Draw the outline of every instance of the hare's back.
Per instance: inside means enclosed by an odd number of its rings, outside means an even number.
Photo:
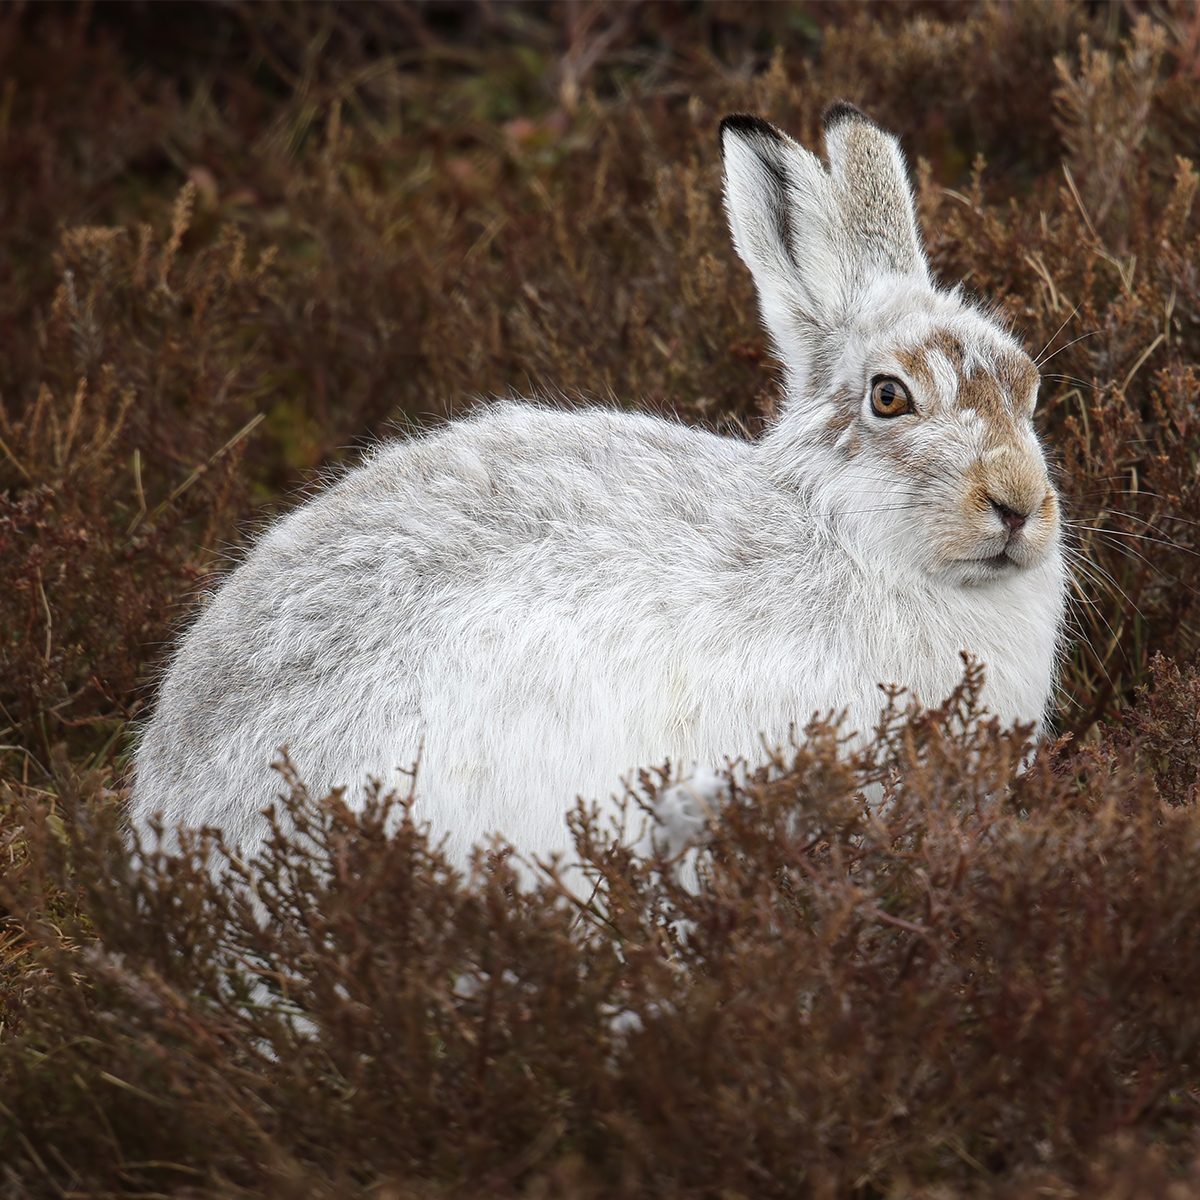
[[[529,657],[531,629],[571,625],[597,645],[619,637],[635,653],[629,631],[639,605],[661,606],[660,580],[705,575],[739,533],[731,525],[739,476],[750,461],[749,445],[644,415],[598,410],[563,412],[530,405],[502,404],[425,437],[384,444],[367,462],[272,526],[213,596],[179,648],[138,757],[134,815],[164,809],[172,819],[219,822],[236,833],[244,817],[270,801],[278,781],[265,767],[277,747],[287,744],[302,775],[317,789],[343,783],[348,763],[360,774],[378,770],[395,745],[420,748],[433,696],[442,708],[449,676],[480,673],[479,655],[494,654],[493,670],[518,669],[517,657]],[[572,651],[556,650],[567,665]]]
[[[690,530],[722,519],[725,502],[736,490],[735,474],[750,461],[750,444],[646,415],[599,409],[563,411],[528,404],[506,403],[491,406],[426,438],[384,444],[364,467],[352,473],[323,499],[342,512],[347,506],[370,519],[377,502],[393,510],[383,525],[389,529],[401,506],[403,533],[447,548],[451,531],[465,538],[453,550],[487,555],[559,532],[598,535],[607,530],[618,537],[653,528],[665,550]]]

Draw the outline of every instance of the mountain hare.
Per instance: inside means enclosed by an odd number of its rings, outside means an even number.
[[[871,730],[884,703],[879,683],[902,684],[924,703],[939,703],[961,679],[961,650],[986,664],[985,703],[1005,722],[1042,720],[1054,686],[1066,584],[1057,499],[1032,422],[1039,380],[1036,366],[996,318],[930,281],[899,143],[851,105],[836,103],[824,118],[829,166],[760,118],[732,115],[721,124],[725,201],[735,245],[755,280],[764,322],[786,373],[786,405],[760,442],[739,441],[643,414],[597,409],[562,411],[530,403],[495,403],[426,436],[379,445],[363,464],[270,528],[210,599],[172,661],[136,761],[133,820],[161,811],[169,825],[215,823],[248,849],[267,828],[261,813],[281,787],[270,763],[283,745],[314,795],[341,785],[352,802],[369,776],[405,788],[396,770],[420,760],[415,818],[429,821],[458,861],[493,831],[539,856],[571,848],[564,815],[578,797],[605,799],[641,764],[699,764],[708,789],[727,756],[761,759],[763,741],[782,745],[817,712],[847,709],[850,729]]]

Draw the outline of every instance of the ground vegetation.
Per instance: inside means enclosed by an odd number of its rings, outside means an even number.
[[[1200,408],[1199,16],[1190,3],[464,3],[376,4],[10,5],[0,8],[0,1197],[39,1197],[1081,1197],[1200,1196],[1200,625]],[[726,112],[755,111],[816,146],[822,108],[841,96],[900,133],[911,157],[933,271],[997,304],[1043,365],[1039,421],[1065,502],[1074,566],[1070,646],[1052,733],[1037,747],[978,712],[978,663],[941,709],[920,713],[895,694],[872,747],[848,756],[835,723],[818,722],[733,786],[692,887],[614,847],[586,803],[572,819],[597,889],[589,905],[545,879],[522,893],[507,849],[494,846],[465,878],[406,816],[408,796],[378,796],[358,814],[282,771],[280,810],[294,822],[247,861],[205,832],[134,867],[121,820],[132,746],[172,643],[208,585],[262,526],[377,438],[426,427],[498,394],[641,406],[740,437],[757,437],[779,403],[778,380],[721,212],[716,125]],[[649,763],[626,803],[651,800],[664,780]]]

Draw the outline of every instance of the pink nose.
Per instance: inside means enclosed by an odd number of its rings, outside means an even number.
[[[989,502],[992,508],[1001,520],[1005,528],[1012,534],[1017,532],[1025,525],[1029,514],[1022,514],[990,497]]]

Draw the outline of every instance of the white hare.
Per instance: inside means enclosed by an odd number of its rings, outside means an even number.
[[[986,664],[985,703],[1005,722],[1042,720],[1052,693],[1061,638],[1066,580],[1057,499],[1032,422],[1039,378],[1032,360],[994,317],[930,281],[898,141],[843,102],[825,115],[828,165],[758,118],[732,115],[721,124],[726,207],[736,247],[756,282],[764,321],[786,372],[786,405],[760,442],[735,440],[647,415],[609,410],[560,411],[529,403],[493,404],[426,436],[379,445],[360,467],[271,527],[209,600],[172,662],[135,764],[134,821],[162,810],[169,825],[215,823],[248,848],[266,828],[261,813],[281,786],[269,764],[283,745],[315,794],[341,785],[352,802],[369,776],[403,787],[396,770],[421,757],[416,812],[463,862],[471,845],[498,831],[527,854],[569,850],[565,814],[577,796],[604,799],[638,766],[664,762],[719,766],[729,757],[761,758],[763,741],[780,744],[819,711],[848,709],[850,727],[869,731],[883,705],[879,683],[903,684],[923,702],[938,703],[960,680],[962,650]]]

